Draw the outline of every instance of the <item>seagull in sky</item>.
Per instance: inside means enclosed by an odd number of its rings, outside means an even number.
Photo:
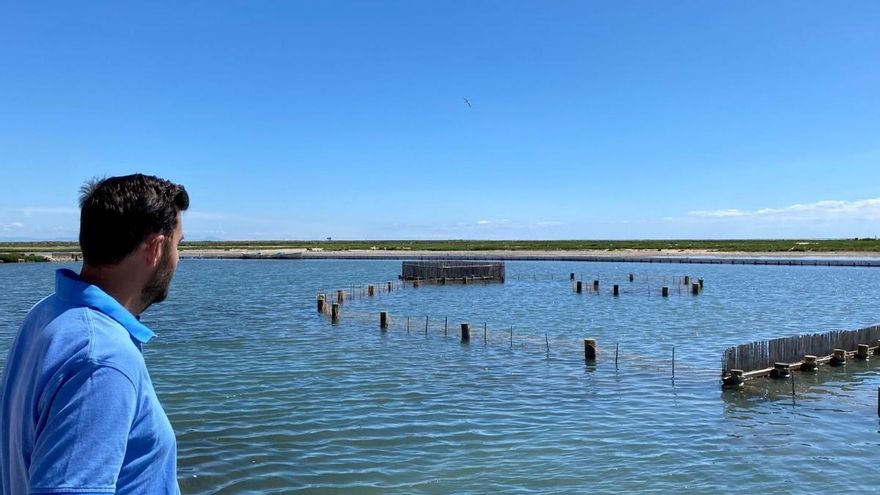
[[[468,108],[472,108],[471,102],[465,96],[464,101],[468,107]]]

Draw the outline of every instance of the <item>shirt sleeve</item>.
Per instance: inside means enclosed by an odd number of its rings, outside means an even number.
[[[137,391],[130,379],[117,369],[88,362],[74,373],[60,381],[51,400],[38,419],[34,450],[29,471],[31,494],[90,493],[114,493],[117,481],[123,462],[137,404]]]

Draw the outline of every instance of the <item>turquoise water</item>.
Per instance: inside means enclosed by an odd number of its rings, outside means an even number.
[[[714,493],[866,492],[880,483],[874,463],[880,437],[877,412],[878,360],[796,377],[794,399],[789,381],[758,380],[741,391],[723,392],[718,381],[723,348],[748,341],[809,332],[859,328],[880,322],[880,269],[850,268],[704,265],[655,265],[559,262],[508,262],[506,284],[429,286],[402,289],[347,301],[337,326],[315,311],[316,293],[397,279],[400,261],[310,261],[182,260],[169,300],[145,313],[144,321],[160,335],[144,349],[154,382],[178,435],[180,484],[184,493]],[[31,305],[52,289],[54,268],[76,265],[18,264],[0,266],[0,358],[3,362],[15,330]],[[568,273],[603,281],[600,295],[572,293]],[[687,274],[705,279],[705,291],[697,297],[679,291],[672,278]],[[597,338],[601,353],[595,366],[584,364],[582,339]],[[464,346],[457,337],[460,322],[472,323],[472,341]],[[378,312],[390,312],[393,326],[385,333],[378,329]],[[611,283],[620,283],[624,294],[615,299],[608,291]],[[659,297],[660,285],[673,286],[670,298]],[[629,272],[637,274],[635,284],[625,281]],[[672,378],[672,346],[676,359]]]

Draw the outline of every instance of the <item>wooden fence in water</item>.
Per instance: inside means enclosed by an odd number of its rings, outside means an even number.
[[[503,282],[505,277],[505,266],[503,262],[468,261],[456,260],[445,260],[441,261],[403,261],[402,266],[402,279],[407,280],[426,280],[430,281],[451,280],[463,280],[472,279],[476,280],[499,281]]]
[[[802,361],[806,355],[819,356],[827,356],[832,354],[835,349],[842,349],[848,351],[855,350],[859,344],[875,345],[880,338],[880,324],[855,330],[846,330],[787,337],[744,344],[726,349],[722,359],[722,375],[728,375],[732,369],[738,369],[747,372],[772,368],[776,362],[793,364]]]

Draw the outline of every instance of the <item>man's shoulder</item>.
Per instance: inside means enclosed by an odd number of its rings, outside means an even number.
[[[36,346],[45,349],[46,355],[50,360],[60,359],[67,360],[75,356],[99,364],[115,368],[127,375],[133,381],[139,380],[144,366],[143,357],[127,330],[119,323],[100,311],[85,306],[67,307],[60,305],[56,298],[49,296],[34,307],[25,322],[23,331],[30,334],[29,338],[39,341]]]

